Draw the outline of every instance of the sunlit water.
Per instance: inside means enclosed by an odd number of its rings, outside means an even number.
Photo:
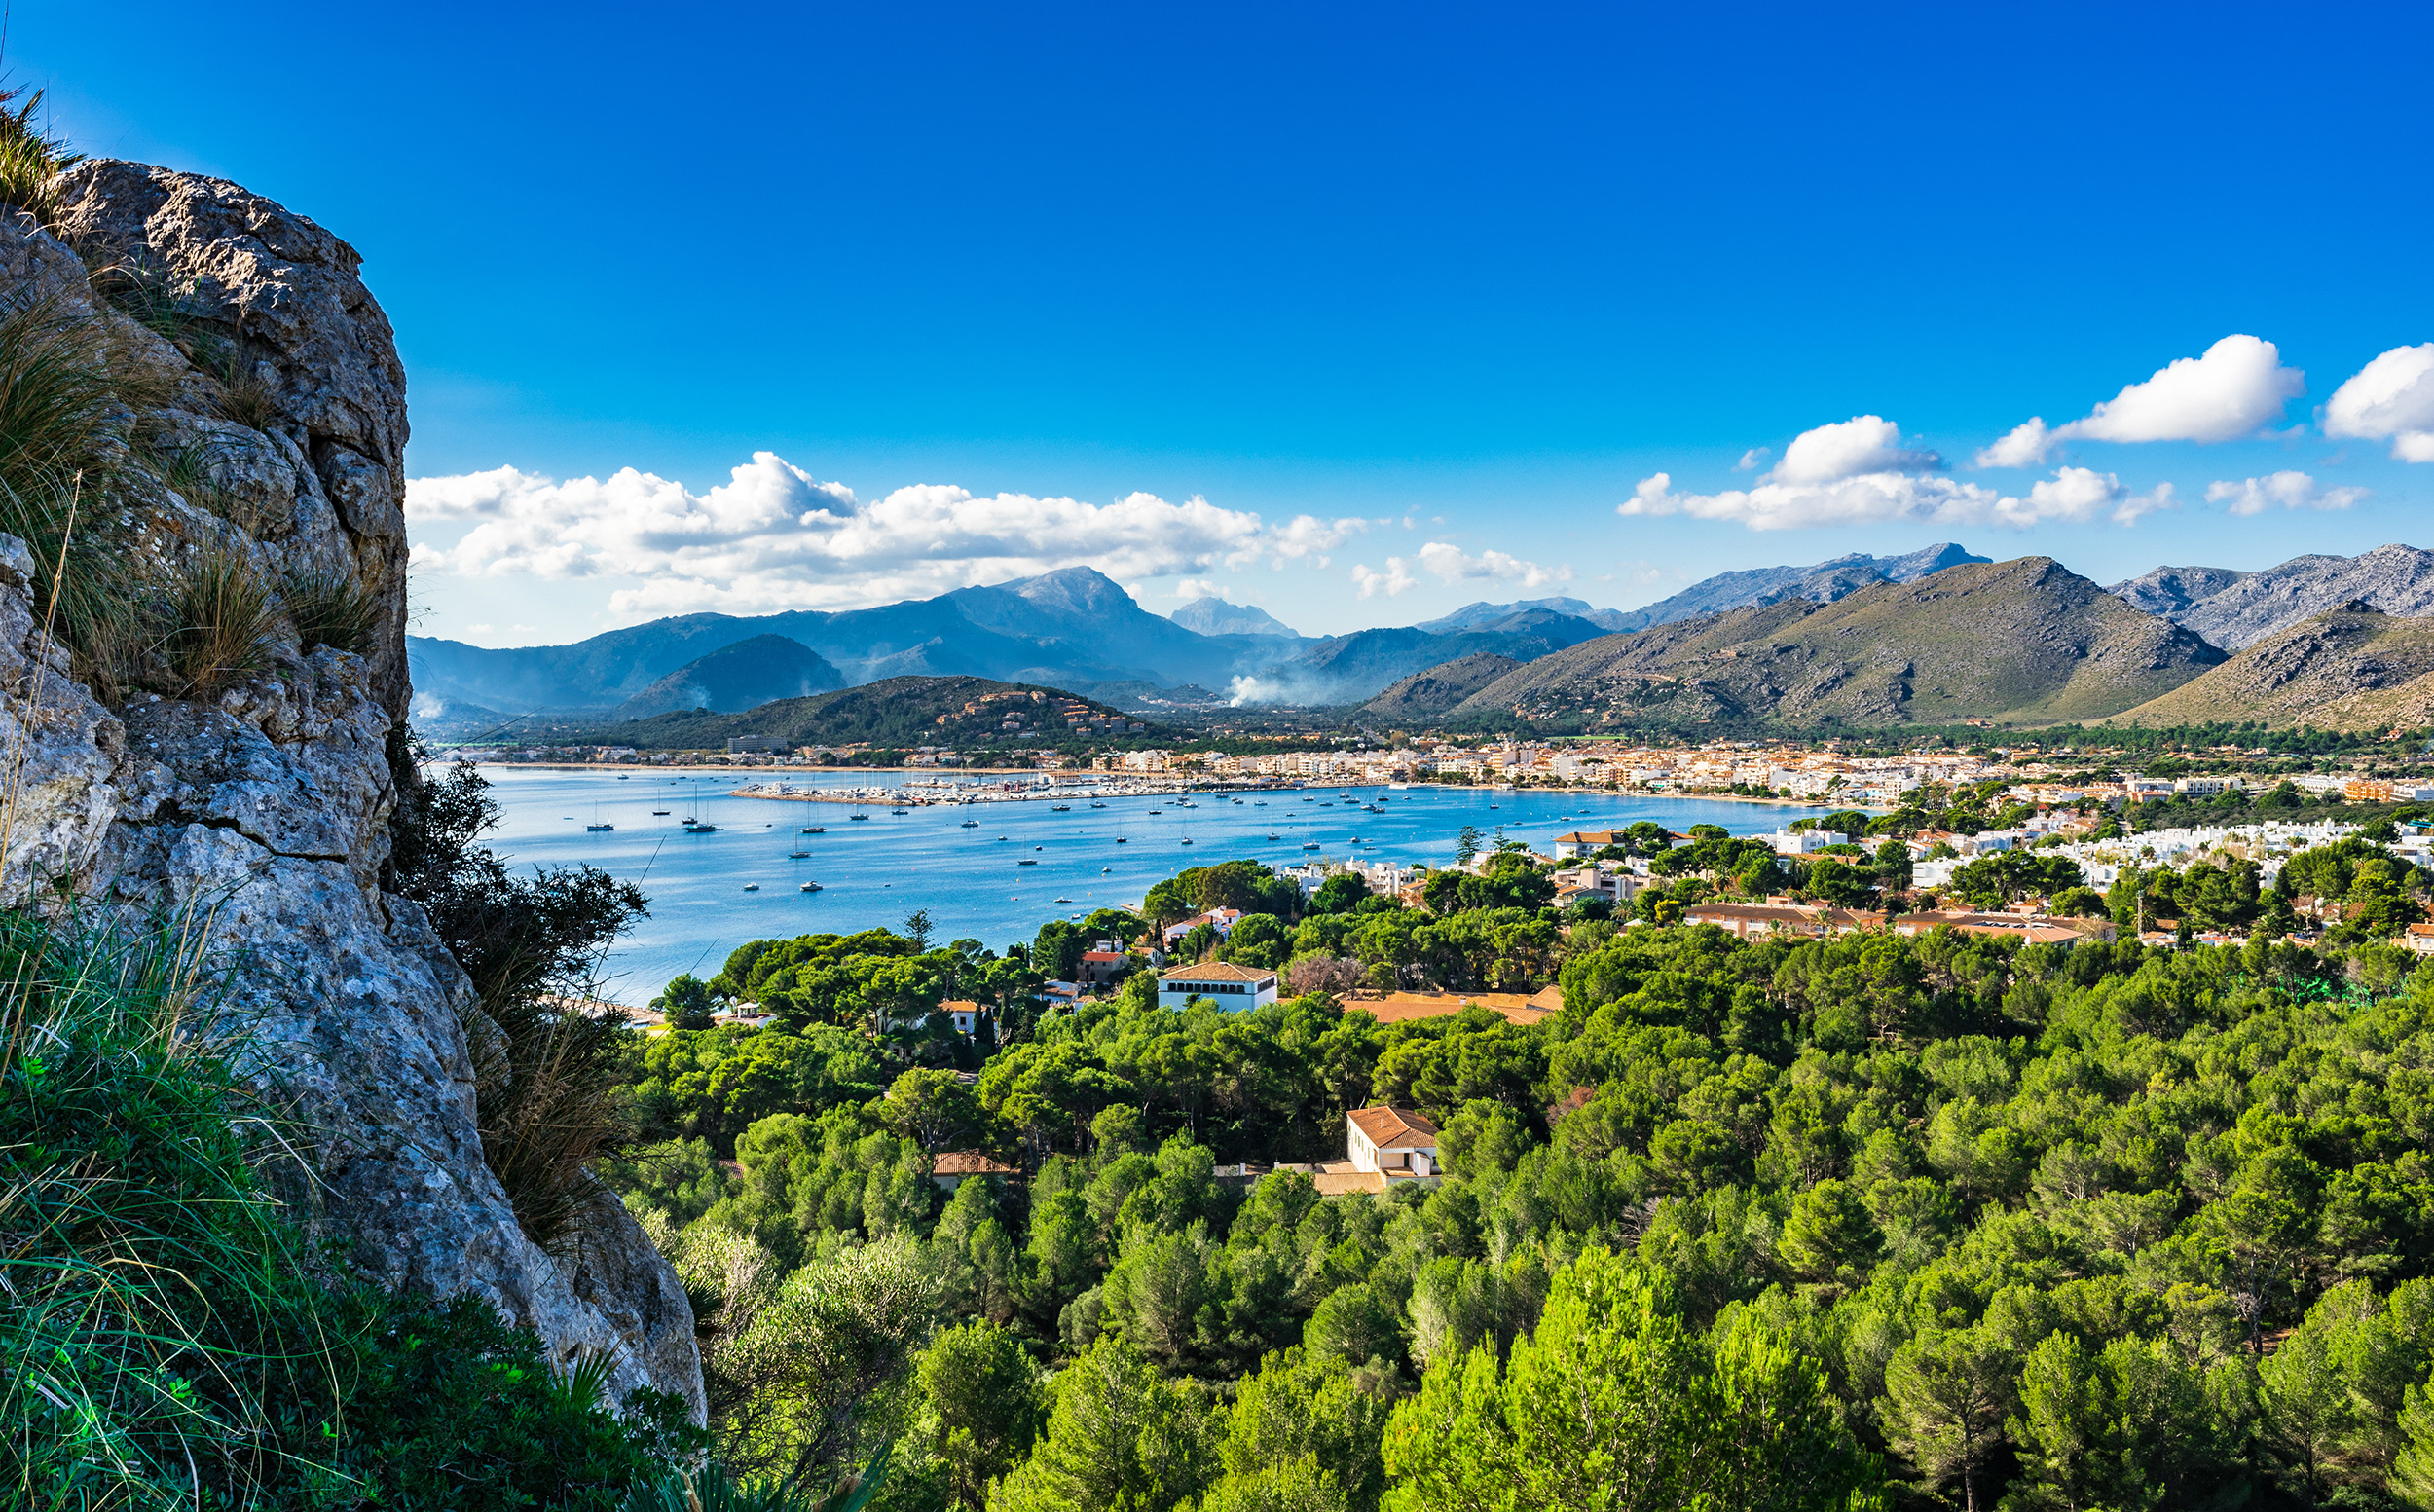
[[[1170,796],[1052,799],[977,805],[912,807],[899,817],[884,802],[864,806],[730,797],[731,790],[767,774],[579,771],[484,766],[504,817],[488,841],[517,866],[587,863],[643,886],[650,910],[605,961],[608,995],[639,1005],[682,972],[713,973],[735,946],[751,939],[897,925],[917,907],[930,911],[938,940],[973,936],[995,947],[1031,937],[1044,919],[1137,903],[1151,885],[1187,867],[1247,856],[1276,866],[1325,857],[1446,865],[1465,824],[1545,849],[1557,833],[1652,820],[1678,830],[1707,822],[1740,834],[1763,832],[1821,808],[1626,795],[1428,788],[1343,788],[1193,796],[1190,808]],[[891,780],[871,773],[787,775],[795,788],[857,788]],[[682,832],[687,816],[720,827],[714,835]],[[586,824],[613,824],[612,832],[586,832]]]

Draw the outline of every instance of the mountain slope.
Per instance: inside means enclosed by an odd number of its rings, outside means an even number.
[[[1501,654],[1484,652],[1461,657],[1402,679],[1363,705],[1360,712],[1383,719],[1432,719],[1443,716],[1473,694],[1526,663]]]
[[[2165,615],[2226,649],[2238,650],[2302,622],[2358,600],[2388,614],[2413,617],[2434,614],[2434,552],[2394,542],[2353,558],[2308,554],[2255,573],[2214,568],[2160,568],[2109,589],[2137,608]]]
[[[658,681],[612,711],[611,719],[641,719],[680,709],[704,709],[724,713],[738,712],[779,699],[802,697],[843,687],[844,675],[818,653],[783,636],[763,635],[733,644],[698,658]]]
[[[1435,634],[1453,634],[1486,628],[1496,622],[1530,610],[1544,610],[1582,620],[1606,631],[1640,628],[1627,611],[1594,608],[1582,600],[1566,597],[1556,597],[1504,604],[1473,603],[1439,618],[1420,623],[1416,628]]]
[[[1065,684],[1140,680],[1165,685],[1192,681],[1221,686],[1239,671],[1264,667],[1291,654],[1293,644],[1266,636],[1204,636],[1142,609],[1121,587],[1090,569],[1075,568],[993,586],[963,589],[930,599],[839,612],[801,610],[753,617],[704,613],[676,616],[596,636],[569,645],[491,649],[439,639],[409,638],[409,654],[418,689],[450,702],[477,704],[513,713],[536,710],[607,711],[700,657],[758,636],[782,636],[823,656],[851,683],[905,675],[978,676],[1001,680]]]
[[[1795,598],[1829,604],[1877,582],[1911,582],[1954,566],[1987,562],[1954,543],[1942,543],[1899,557],[1873,557],[1856,553],[1806,567],[1788,566],[1729,572],[1707,578],[1654,605],[1617,614],[1605,627],[1626,633]]]
[[[1257,607],[1234,605],[1218,597],[1201,597],[1173,611],[1169,617],[1172,622],[1200,635],[1248,635],[1300,639],[1299,633]]]
[[[1600,636],[1598,627],[1570,616],[1535,608],[1493,621],[1494,628],[1438,636],[1415,627],[1374,629],[1323,641],[1261,676],[1255,685],[1236,684],[1255,701],[1318,704],[1362,702],[1405,678],[1448,662],[1484,653],[1525,662]]]
[[[2275,632],[2182,686],[2111,719],[2110,723],[2165,726],[2260,719],[2270,725],[2353,730],[2434,723],[2434,619],[2391,616],[2359,600]]]
[[[2101,718],[2157,697],[2226,658],[2197,636],[2131,607],[2046,557],[1955,567],[1911,583],[1879,582],[1825,606],[1797,598],[1585,643],[1508,673],[1458,705],[1449,718],[1481,721],[1520,718],[1593,724],[1670,723],[1899,724],[1988,719],[2021,722]]]

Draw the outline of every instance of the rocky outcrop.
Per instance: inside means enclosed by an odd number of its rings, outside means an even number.
[[[140,456],[117,485],[118,541],[138,573],[171,572],[203,551],[240,553],[266,582],[338,573],[378,604],[378,628],[361,653],[311,645],[283,625],[265,672],[205,699],[128,692],[114,711],[78,681],[36,611],[36,565],[21,542],[0,535],[0,747],[8,759],[0,904],[60,886],[131,916],[171,916],[221,964],[203,1000],[312,1172],[292,1194],[303,1217],[346,1245],[350,1263],[384,1284],[482,1297],[540,1333],[554,1358],[594,1351],[611,1358],[613,1391],[648,1384],[704,1406],[691,1313],[675,1276],[636,1225],[613,1203],[558,1252],[528,1239],[481,1153],[468,1034],[491,1033],[468,981],[415,905],[381,890],[394,789],[388,738],[411,699],[405,660],[404,377],[385,315],[359,279],[356,252],[311,221],[224,181],[106,160],[80,165],[60,179],[64,242],[19,215],[0,224],[0,306],[40,305],[95,335],[128,409],[121,418]],[[94,295],[93,273],[167,298],[170,314],[147,325]],[[208,458],[195,480],[156,462],[164,455]]]
[[[2112,587],[2109,591],[2139,608],[2164,616],[2229,650],[2240,650],[2354,601],[2390,615],[2416,617],[2434,615],[2434,552],[2393,542],[2354,557],[2310,554],[2256,572],[2209,568],[2162,568]]]

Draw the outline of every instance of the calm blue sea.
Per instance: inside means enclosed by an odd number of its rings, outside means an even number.
[[[1480,790],[1346,788],[1241,795],[1197,794],[1188,809],[1171,797],[1060,798],[1072,811],[1057,813],[1047,800],[913,808],[899,818],[883,802],[865,807],[733,797],[730,791],[766,773],[630,773],[484,766],[504,818],[488,841],[518,866],[587,863],[642,884],[652,910],[606,958],[607,995],[640,1005],[680,973],[716,971],[728,952],[747,940],[897,925],[915,908],[929,909],[939,940],[973,936],[995,947],[1031,937],[1044,919],[1138,902],[1151,885],[1189,866],[1245,857],[1279,865],[1324,856],[1446,865],[1463,825],[1545,847],[1558,832],[1652,820],[1676,829],[1711,822],[1738,834],[1763,832],[1819,809],[1691,799]],[[796,788],[858,788],[890,780],[877,773],[786,775]],[[679,827],[690,815],[721,828],[717,834],[687,835]],[[586,832],[592,823],[613,824],[613,832]],[[1356,805],[1383,800],[1377,815]]]

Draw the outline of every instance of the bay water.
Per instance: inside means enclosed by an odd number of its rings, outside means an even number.
[[[1676,830],[1713,823],[1740,835],[1764,832],[1827,808],[1567,791],[1347,787],[1235,793],[1092,797],[1077,793],[998,802],[929,806],[791,801],[729,795],[740,786],[776,780],[799,790],[894,789],[903,774],[581,769],[484,765],[502,822],[485,839],[517,868],[585,863],[643,887],[651,911],[611,948],[602,966],[604,996],[640,1006],[679,974],[712,975],[734,947],[754,939],[899,926],[916,908],[929,911],[936,941],[972,937],[996,949],[1031,938],[1045,920],[1137,904],[1150,886],[1188,867],[1245,857],[1277,866],[1325,858],[1446,866],[1465,825],[1547,850],[1557,833],[1652,821]],[[716,833],[685,833],[685,819],[719,827]]]

